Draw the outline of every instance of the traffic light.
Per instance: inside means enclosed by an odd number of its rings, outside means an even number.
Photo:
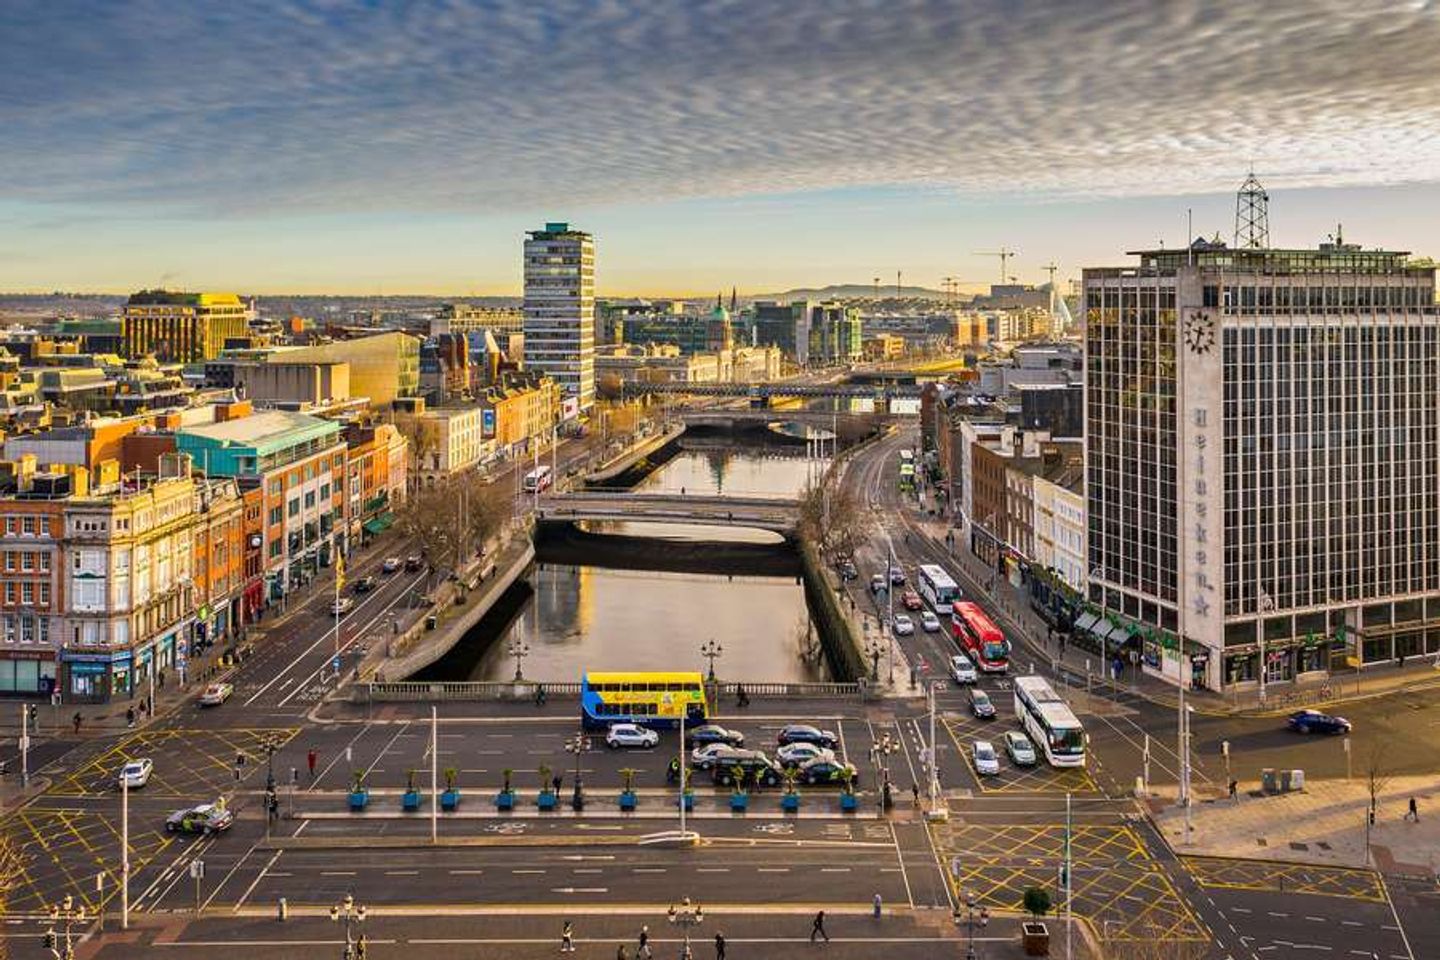
[[[34,727],[38,725],[38,707],[34,704],[29,704],[29,718],[31,726]]]

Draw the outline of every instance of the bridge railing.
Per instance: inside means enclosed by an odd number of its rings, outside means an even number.
[[[434,682],[402,681],[372,682],[355,687],[355,699],[361,702],[442,702],[452,701],[483,702],[529,701],[534,699],[538,688],[543,687],[547,698],[572,697],[579,701],[580,682],[548,682],[523,680],[518,682],[508,681],[456,681]],[[712,691],[718,686],[720,696],[730,698],[738,695],[741,687],[749,698],[831,698],[864,697],[867,684],[840,682],[762,682],[725,681],[711,685]]]

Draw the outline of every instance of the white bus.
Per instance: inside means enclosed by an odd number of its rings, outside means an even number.
[[[1024,676],[1013,680],[1015,714],[1022,727],[1042,752],[1051,765],[1059,767],[1080,767],[1085,765],[1085,736],[1081,723],[1045,679],[1035,676]]]
[[[524,477],[523,488],[526,492],[542,492],[551,486],[552,476],[551,467],[542,465],[528,472]]]
[[[899,452],[900,463],[903,465],[907,464],[914,465],[914,451],[909,448],[902,448]]]
[[[937,614],[948,614],[952,613],[954,603],[961,598],[961,593],[955,581],[942,567],[932,564],[923,564],[918,567],[918,592],[931,606]]]

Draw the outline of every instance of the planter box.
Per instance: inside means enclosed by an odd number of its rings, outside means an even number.
[[[840,798],[840,808],[842,812],[855,812],[858,808],[858,797],[854,794],[841,793]]]
[[[784,794],[781,798],[781,809],[785,812],[798,812],[800,805],[800,794]]]
[[[513,791],[503,791],[498,793],[495,798],[495,803],[497,810],[506,811],[513,810],[515,801],[515,795]]]
[[[420,809],[421,795],[419,791],[406,791],[402,796],[402,810],[406,812],[415,812]]]
[[[538,809],[542,811],[550,811],[556,809],[557,805],[557,797],[555,793],[548,791],[544,791],[539,794],[537,798]]]
[[[681,798],[677,802],[677,807],[683,805],[686,812],[693,812],[694,808],[694,795],[691,793],[681,794]]]
[[[632,791],[624,791],[619,796],[619,807],[622,812],[632,812],[636,809],[638,802],[637,795]]]
[[[730,797],[730,809],[734,812],[746,812],[748,805],[748,794],[740,793],[732,793]]]
[[[459,789],[448,789],[441,793],[441,810],[448,812],[453,812],[458,808],[461,796]]]
[[[1050,936],[1047,926],[1042,922],[1028,921],[1021,924],[1022,936],[1022,945],[1026,956],[1039,957],[1047,957],[1049,953]]]
[[[364,810],[368,803],[368,791],[354,791],[349,794],[349,806],[350,810],[356,812]]]

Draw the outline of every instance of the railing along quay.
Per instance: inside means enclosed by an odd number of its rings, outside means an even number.
[[[581,684],[577,682],[526,681],[457,681],[437,682],[391,681],[361,684],[356,687],[357,699],[363,702],[498,701],[532,700],[542,686],[547,699],[557,697],[579,697]],[[741,689],[751,698],[827,698],[864,696],[867,685],[862,683],[832,682],[769,682],[751,683],[741,681],[718,683],[720,696],[735,697]]]

